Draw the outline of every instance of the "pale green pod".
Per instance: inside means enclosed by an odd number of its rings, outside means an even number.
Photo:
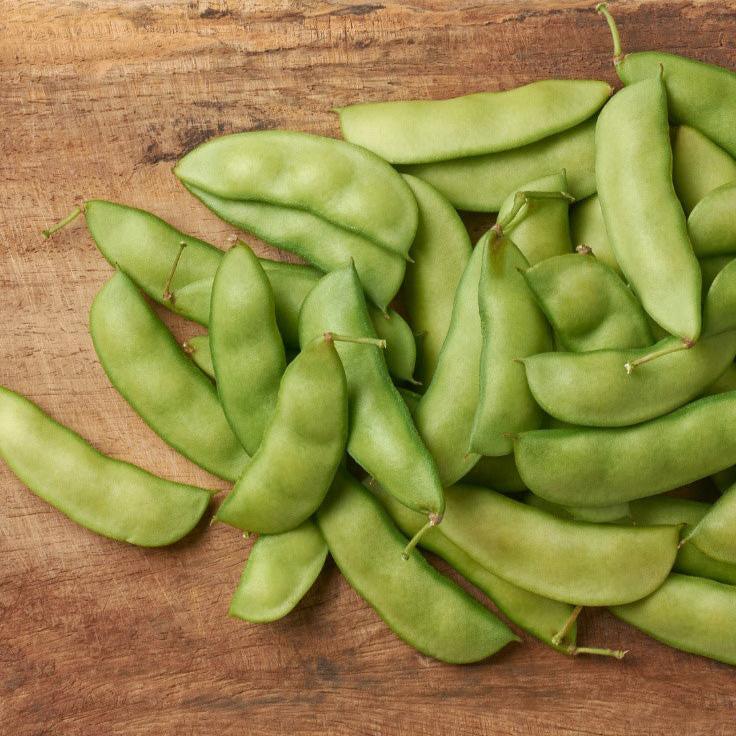
[[[711,558],[734,565],[736,565],[736,484],[725,491],[698,523],[686,539],[699,550]]]
[[[695,252],[698,257],[707,257],[729,255],[736,256],[736,180],[722,186],[712,191],[697,204],[689,215],[687,223],[689,235]]]
[[[573,245],[578,246],[583,245],[589,247],[596,258],[620,275],[621,270],[610,242],[606,228],[605,223],[597,194],[593,194],[585,199],[574,203],[570,209],[570,226]]]

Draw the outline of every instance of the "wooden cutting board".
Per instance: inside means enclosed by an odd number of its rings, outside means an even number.
[[[442,97],[508,87],[548,76],[614,79],[608,30],[589,0],[582,2],[380,2],[372,3],[200,0],[179,1],[3,0],[0,19],[0,383],[30,396],[53,416],[88,437],[100,450],[171,478],[221,488],[223,484],[179,457],[152,433],[108,384],[93,351],[87,328],[88,304],[112,270],[95,249],[81,220],[48,242],[39,231],[86,197],[102,196],[152,210],[181,228],[223,247],[230,230],[189,197],[170,173],[179,155],[212,135],[241,130],[284,127],[335,135],[338,129],[330,107],[361,100]],[[330,565],[296,611],[284,622],[260,627],[228,619],[225,611],[250,546],[233,528],[204,525],[187,540],[167,550],[147,551],[112,542],[79,528],[23,488],[3,465],[0,478],[0,732],[14,735],[181,734],[671,734],[722,736],[736,732],[736,669],[673,651],[622,625],[605,612],[587,611],[580,628],[581,642],[632,650],[625,662],[565,658],[528,639],[479,666],[453,667],[424,659],[395,638]],[[669,49],[736,69],[736,8],[733,1],[614,3],[627,49]],[[167,317],[179,338],[195,328]]]

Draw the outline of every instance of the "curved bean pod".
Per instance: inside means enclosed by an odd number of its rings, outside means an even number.
[[[431,382],[441,349],[449,328],[456,289],[471,253],[471,242],[464,224],[451,204],[429,184],[413,176],[403,175],[416,198],[419,212],[419,222],[415,239],[410,252],[413,262],[407,264],[402,294],[409,320],[416,334],[420,336],[418,347],[419,355],[418,365],[419,377],[427,386]]]
[[[417,552],[402,562],[400,556],[407,542],[370,492],[340,470],[329,494],[316,515],[317,524],[339,569],[351,585],[374,609],[396,635],[425,655],[450,663],[467,663],[487,658],[518,638],[494,615],[450,580],[439,573]]]
[[[582,199],[595,193],[595,147],[594,143],[595,121],[590,120],[571,129],[522,147],[497,153],[427,164],[404,166],[401,170],[424,180],[435,188],[458,209],[479,212],[497,212],[508,195],[520,189],[525,183],[565,169],[568,183],[567,191],[576,199]]]
[[[614,63],[618,76],[625,85],[631,85],[661,74],[666,84],[670,118],[675,122],[687,124],[699,130],[733,156],[736,156],[736,130],[732,122],[736,117],[736,73],[720,67],[669,53],[654,51],[623,54],[617,28],[611,15],[603,2],[598,7],[599,12],[605,16],[612,34],[614,45]]]
[[[434,460],[422,442],[404,400],[390,381],[384,358],[374,346],[341,342],[336,347],[344,367],[348,385],[350,425],[347,449],[349,454],[385,488],[404,504],[437,520],[443,514],[444,502],[442,487]],[[375,339],[375,332],[369,318],[362,290],[354,268],[348,267],[325,275],[306,299],[302,307],[300,321],[300,335],[302,346],[326,332]]]
[[[736,486],[730,486],[712,506],[686,538],[687,541],[709,557],[736,566]]]
[[[482,566],[511,583],[542,596],[578,605],[593,606],[627,602],[639,599],[657,588],[669,574],[677,552],[679,526],[641,527],[602,525],[563,520],[487,489],[457,485],[446,489],[446,511],[442,526],[444,535],[467,552]]]
[[[721,334],[736,329],[736,260],[731,260],[718,274],[713,281],[707,295],[703,309],[703,318],[705,327],[708,334]]]
[[[703,288],[703,292],[707,293],[718,275],[730,262],[736,258],[736,254],[733,255],[708,257],[699,259],[701,269]]]
[[[218,399],[215,386],[186,356],[169,331],[147,304],[131,280],[119,271],[101,288],[90,309],[90,329],[95,349],[102,365],[112,384],[151,428],[169,444],[192,461],[218,476],[233,481],[237,479],[248,461],[248,456],[231,430]]]
[[[337,109],[344,139],[373,151],[393,164],[427,163],[514,149],[570,128],[593,116],[613,93],[608,83],[591,80],[564,80],[550,79],[499,92],[482,92],[444,100],[424,100],[360,103]]]
[[[202,489],[165,480],[151,474],[136,466],[102,455],[78,435],[49,417],[30,401],[4,387],[0,387],[0,456],[17,477],[34,493],[80,525],[103,536],[145,547],[158,547],[174,543],[190,532],[197,524],[209,504],[210,493]]]
[[[582,251],[575,254],[562,255],[549,259],[523,272],[527,283],[553,328],[560,345],[573,352],[644,347],[652,344],[653,340],[647,317],[637,299],[616,273],[603,263]]]
[[[653,525],[662,524],[666,525],[677,524],[685,524],[683,537],[687,537],[709,511],[713,507],[709,504],[689,499],[661,495],[632,501],[629,505],[631,517],[636,524]],[[673,570],[684,574],[707,578],[736,586],[736,565],[714,559],[702,552],[693,544],[680,545]]]
[[[439,556],[447,562],[465,578],[486,595],[511,622],[550,646],[564,653],[572,653],[576,639],[576,626],[571,626],[564,643],[556,644],[551,638],[561,630],[573,612],[574,606],[537,595],[516,586],[491,573],[474,560],[472,556],[445,536],[440,525],[429,530],[421,537],[420,546]],[[403,534],[411,538],[420,531],[424,523],[423,517],[400,504],[376,484],[370,484],[371,489]]]
[[[551,257],[572,252],[569,222],[569,209],[570,201],[564,197],[544,199],[529,199],[519,211],[516,220],[503,231],[512,236],[514,244],[531,266]],[[504,221],[513,209],[516,195],[521,191],[566,193],[568,186],[565,171],[560,171],[524,184],[506,198],[498,213],[498,221]]]
[[[596,181],[607,232],[619,265],[649,315],[661,326],[673,335],[695,341],[700,333],[701,274],[688,235],[684,213],[675,193],[671,176],[672,158],[667,120],[667,99],[663,82],[658,76],[626,87],[613,98],[600,114],[596,128]]]
[[[252,547],[245,567],[230,604],[229,615],[254,623],[272,622],[282,618],[292,611],[310,588],[323,568],[328,552],[327,546],[321,534],[313,522],[306,521],[296,528],[281,534],[260,536]]]
[[[468,473],[479,459],[480,455],[470,452],[470,439],[480,391],[480,365],[482,346],[480,318],[478,306],[478,289],[484,249],[476,247],[463,273],[455,294],[450,326],[441,351],[433,379],[414,412],[414,420],[421,436],[436,463],[443,486],[450,485]]]
[[[364,148],[342,141],[301,132],[270,130],[239,133],[214,138],[196,147],[177,163],[174,173],[184,184],[223,199],[256,202],[304,211],[347,231],[359,234],[403,258],[409,251],[417,226],[417,207],[411,192],[398,174],[383,160]]]
[[[313,514],[325,497],[343,456],[348,435],[348,390],[344,372],[332,336],[327,334],[305,347],[286,369],[280,384],[275,408],[255,454],[235,486],[217,511],[216,519],[243,530],[265,534],[277,534],[296,528]]]
[[[596,259],[620,275],[621,270],[612,247],[606,230],[605,223],[597,193],[581,201],[575,202],[570,209],[570,223],[572,242],[577,246],[581,245],[589,247]]]
[[[736,391],[702,398],[667,415],[632,427],[613,429],[585,428],[537,430],[521,434],[515,441],[515,457],[521,477],[534,493],[553,502],[568,506],[604,506],[653,495],[682,486],[736,464]],[[698,451],[692,450],[694,441]]]
[[[212,379],[215,380],[215,374],[209,342],[208,335],[198,335],[188,338],[182,346],[183,350],[204,373]]]
[[[480,389],[470,439],[470,450],[480,455],[493,456],[507,455],[513,451],[513,444],[509,434],[539,427],[542,423],[542,412],[529,391],[523,366],[518,362],[530,355],[552,349],[552,339],[546,320],[536,304],[521,272],[529,267],[526,259],[507,236],[496,236],[496,229],[491,229],[475,247],[483,249],[478,295],[482,340],[480,367]]]
[[[537,496],[529,492],[524,498],[525,503],[560,518],[578,521],[597,523],[609,523],[626,524],[630,519],[630,504],[626,502],[603,507],[568,507],[559,505]],[[676,524],[681,523],[677,521],[671,523]]]
[[[611,612],[618,618],[660,641],[675,648],[730,664],[736,665],[736,587],[688,575],[672,574],[658,590],[642,600],[623,606],[610,607]]]
[[[284,346],[276,323],[274,297],[268,279],[257,258],[247,246],[237,244],[223,257],[213,282],[209,330],[209,342],[219,398],[226,416],[234,432],[247,452],[252,455],[258,448],[265,428],[273,415],[282,374],[286,367]]]
[[[688,229],[695,253],[700,257],[724,255],[736,255],[736,180],[723,185],[712,191],[697,204],[688,217]]]

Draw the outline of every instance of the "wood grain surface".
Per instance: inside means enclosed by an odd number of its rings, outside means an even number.
[[[215,133],[281,127],[337,135],[333,106],[360,100],[450,96],[485,89],[499,89],[549,76],[604,78],[613,82],[608,31],[589,0],[582,2],[393,2],[200,1],[0,0],[0,383],[28,395],[103,451],[174,479],[222,489],[224,485],[167,449],[112,389],[95,358],[87,327],[88,304],[112,270],[95,249],[81,220],[48,242],[39,231],[85,198],[100,196],[151,209],[177,226],[222,246],[231,231],[190,198],[170,173],[179,155]],[[203,525],[192,537],[168,550],[148,551],[111,542],[78,527],[31,494],[2,465],[0,474],[0,733],[14,736],[124,734],[497,734],[678,734],[724,736],[735,733],[736,669],[668,649],[600,612],[586,612],[579,636],[584,643],[631,649],[626,661],[567,659],[528,639],[481,666],[453,667],[424,659],[395,638],[330,565],[293,615],[276,625],[256,626],[227,619],[227,606],[249,546],[233,528]],[[663,48],[736,69],[736,10],[733,2],[662,2],[613,3],[627,49]],[[180,338],[195,328],[166,317]]]

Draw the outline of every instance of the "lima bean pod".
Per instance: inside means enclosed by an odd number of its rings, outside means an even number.
[[[529,391],[523,366],[517,361],[552,348],[552,342],[547,323],[521,273],[528,268],[528,262],[509,237],[492,229],[481,240],[476,247],[482,249],[482,263],[478,289],[478,296],[482,341],[479,396],[470,437],[470,450],[480,455],[493,456],[507,455],[514,449],[510,434],[539,427],[542,423],[542,412]]]
[[[611,612],[620,619],[660,641],[683,651],[701,655],[736,666],[736,587],[701,578],[673,573],[660,588],[644,599],[627,605],[612,607]]]
[[[736,484],[725,491],[721,497],[717,500],[686,538],[687,542],[709,557],[736,566]]]
[[[600,109],[613,92],[607,83],[598,81],[548,79],[500,92],[482,92],[444,100],[421,100],[359,103],[337,109],[344,139],[373,151],[389,162],[396,164],[413,164],[448,160],[514,149],[568,129],[588,119]]]
[[[424,654],[449,663],[461,663],[478,661],[490,656],[518,638],[496,616],[447,578],[441,575],[417,552],[403,562],[399,557],[407,542],[376,498],[351,477],[340,470],[325,501],[319,509],[316,516],[318,526],[339,569],[354,589],[373,607],[394,633]]]
[[[384,358],[374,346],[340,341],[336,347],[345,370],[349,399],[349,419],[348,454],[404,504],[428,515],[435,524],[441,518],[444,507],[442,486],[434,460],[422,442],[404,400],[391,382]],[[325,275],[304,301],[300,318],[300,336],[303,347],[325,332],[375,339],[375,332],[369,318],[362,290],[354,268],[349,266]]]
[[[186,457],[207,470],[227,480],[236,481],[247,462],[249,457],[232,431],[219,402],[215,386],[186,356],[169,331],[148,305],[132,281],[120,271],[101,288],[90,309],[90,330],[97,355],[112,384],[151,428],[169,444]]]
[[[512,236],[514,244],[522,253],[528,264],[532,266],[551,257],[572,252],[572,246],[569,224],[569,209],[570,201],[567,197],[560,196],[547,198],[528,199],[519,211],[514,222],[505,229],[505,233]],[[498,221],[503,222],[513,210],[518,192],[535,192],[566,193],[568,188],[566,172],[560,171],[524,184],[506,198],[498,213]]]
[[[698,257],[720,256],[727,255],[736,256],[736,180],[716,188],[704,197],[694,208],[690,214],[687,221],[688,229],[694,250]]]
[[[451,204],[429,184],[413,176],[405,175],[405,179],[417,200],[419,215],[417,232],[410,252],[413,262],[408,263],[402,290],[402,297],[412,328],[418,336],[418,378],[427,386],[432,379],[441,349],[449,328],[455,292],[472,250],[470,239],[464,224]]]
[[[331,334],[326,334],[307,345],[286,369],[281,380],[274,410],[257,450],[233,489],[217,511],[216,519],[246,531],[267,534],[277,534],[293,529],[308,519],[316,510],[325,497],[343,456],[348,435],[348,390],[344,372]]]
[[[588,255],[584,248],[579,253],[558,256],[548,259],[525,271],[526,282],[553,328],[559,344],[568,351],[581,352],[608,349],[641,348],[652,344],[653,340],[647,317],[637,299],[616,273],[601,261]]]
[[[434,376],[414,413],[414,420],[421,436],[437,465],[442,484],[447,486],[465,476],[478,461],[480,455],[470,452],[470,439],[480,391],[480,375],[479,370],[482,348],[480,317],[478,305],[478,288],[483,259],[483,249],[476,246],[457,286],[449,329],[440,353]]]
[[[657,75],[626,87],[609,102],[598,117],[596,129],[596,179],[599,199],[607,231],[616,259],[647,313],[663,328],[675,336],[695,341],[701,333],[701,274],[688,235],[684,213],[676,195],[671,177],[672,157],[667,120],[667,99],[663,82]]]
[[[679,526],[636,527],[592,524],[561,519],[485,488],[456,485],[446,489],[446,511],[442,526],[443,534],[473,557],[482,566],[511,583],[542,596],[569,603],[588,606],[609,605],[637,600],[660,586],[669,573],[676,556],[679,537]]]
[[[252,546],[247,562],[230,603],[229,612],[231,616],[255,623],[271,622],[282,618],[292,611],[310,588],[323,568],[328,552],[327,545],[313,521],[306,521],[294,529],[280,534],[260,536]]]
[[[400,176],[383,160],[366,149],[344,141],[293,131],[268,130],[239,133],[212,138],[186,154],[176,165],[173,173],[187,186],[222,199],[269,204],[305,212],[347,231],[358,234],[403,258],[409,251],[417,226],[417,207],[411,192]]]
[[[215,375],[209,343],[209,339],[207,335],[198,335],[188,338],[182,345],[183,350],[204,373],[212,379],[215,380]]]
[[[571,129],[519,148],[501,152],[434,163],[404,166],[401,170],[428,182],[458,209],[477,212],[498,212],[507,196],[521,188],[526,183],[565,169],[568,184],[567,191],[576,199],[582,199],[595,193],[595,120],[590,120]]]
[[[145,547],[157,547],[172,544],[190,532],[202,517],[209,503],[210,493],[202,489],[165,480],[153,475],[134,465],[107,457],[96,450],[78,435],[49,417],[30,401],[4,387],[0,387],[0,456],[17,477],[34,493],[80,525],[103,536]]]
[[[276,322],[274,298],[269,281],[257,258],[247,246],[237,244],[222,258],[213,282],[209,326],[209,342],[219,398],[226,416],[235,434],[246,451],[252,455],[258,448],[265,428],[273,415],[280,382],[286,366],[284,346]]]
[[[606,6],[603,2],[597,8],[606,19],[611,30],[614,47],[614,63],[619,78],[627,86],[662,74],[666,85],[669,102],[669,115],[673,122],[686,124],[698,129],[732,156],[736,156],[736,130],[732,122],[736,117],[736,74],[724,68],[666,52],[650,51],[623,54],[618,29]]]
[[[627,428],[580,428],[536,430],[520,434],[515,441],[515,457],[521,477],[535,494],[559,504],[569,506],[605,506],[672,490],[736,464],[736,391],[700,399],[662,417]]]

